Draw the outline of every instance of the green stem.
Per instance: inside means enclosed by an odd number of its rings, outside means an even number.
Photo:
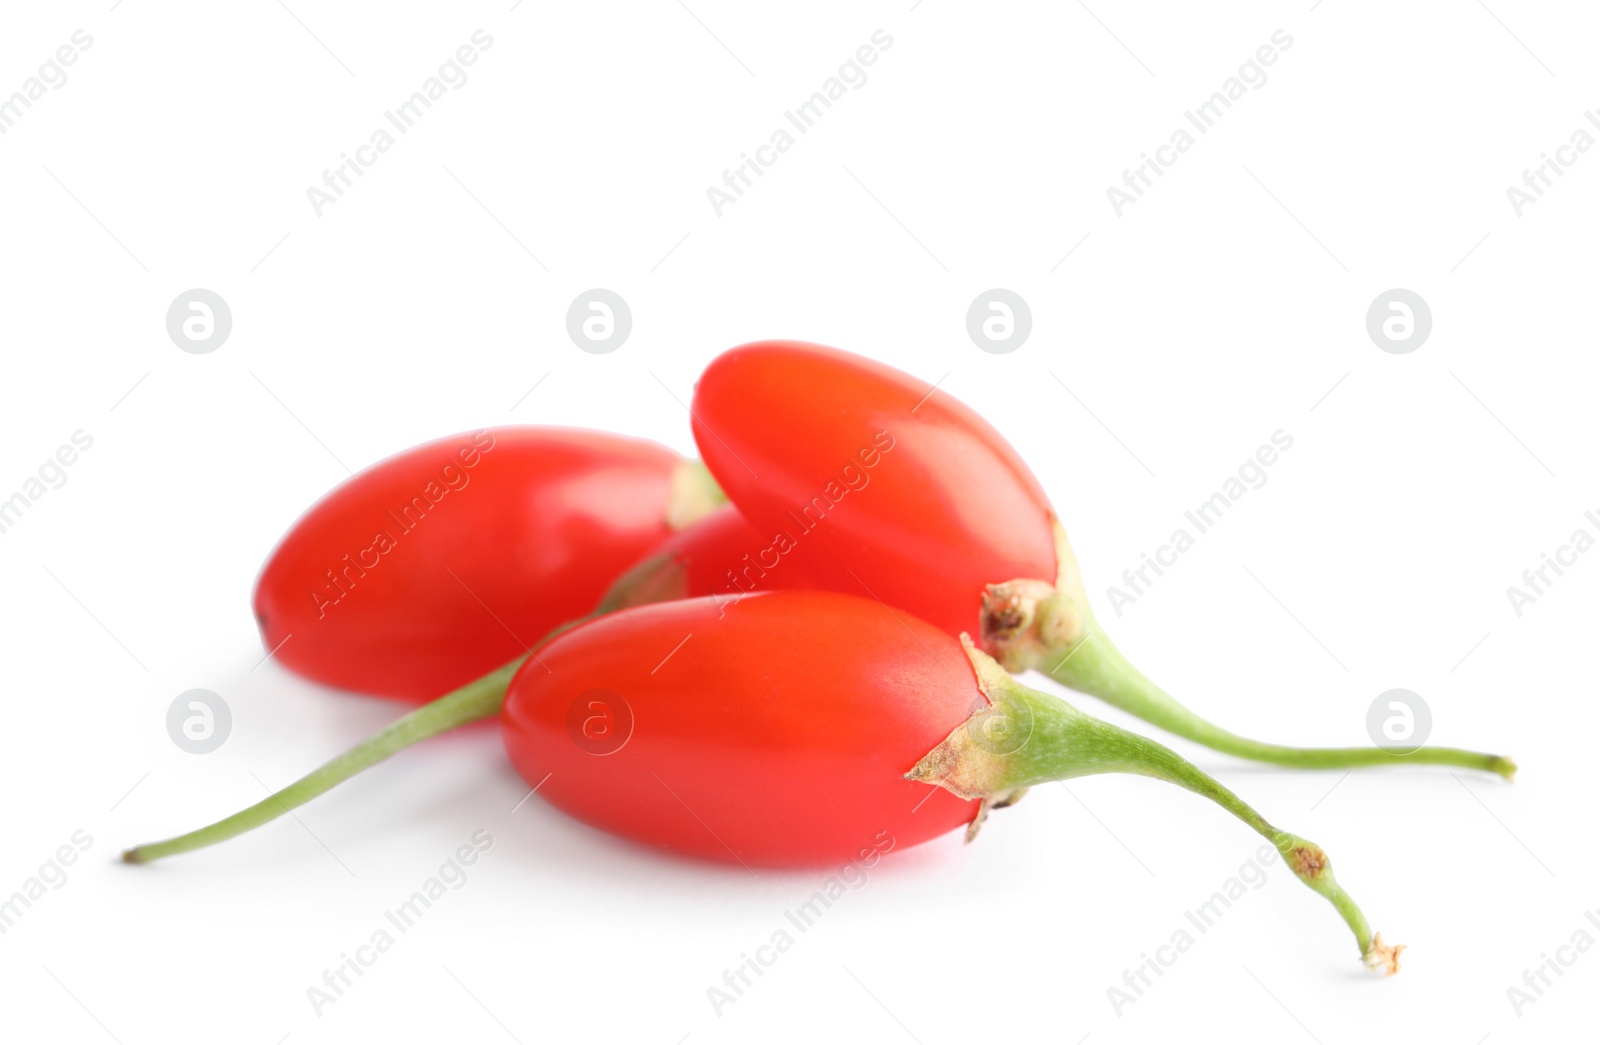
[[[1227,754],[1256,761],[1303,769],[1329,769],[1410,763],[1454,766],[1492,772],[1510,780],[1518,767],[1509,757],[1442,746],[1405,749],[1370,746],[1347,748],[1306,748],[1272,744],[1247,738],[1217,726],[1188,709],[1137,670],[1098,627],[1092,625],[1070,649],[1046,651],[1034,665],[1063,685],[1096,697],[1168,732]]]
[[[538,641],[526,654],[456,690],[417,709],[317,769],[251,807],[208,826],[164,841],[137,846],[123,852],[125,862],[142,863],[219,843],[263,825],[326,792],[364,770],[414,744],[467,723],[495,715],[500,712],[509,683],[522,664],[561,634],[593,618],[630,606],[679,597],[684,573],[681,562],[670,556],[662,555],[647,559],[618,579],[590,615],[562,624]]]
[[[1099,698],[1164,730],[1230,755],[1295,768],[1324,769],[1408,763],[1449,765],[1497,773],[1510,780],[1518,767],[1509,757],[1453,748],[1403,748],[1372,746],[1349,748],[1305,748],[1266,743],[1232,733],[1195,714],[1149,680],[1120,653],[1096,622],[1071,546],[1058,520],[1051,520],[1057,555],[1057,575],[1054,581],[1026,577],[988,586],[983,595],[980,622],[981,647],[1012,673],[1036,669],[1067,686]]]
[[[943,787],[964,798],[984,798],[986,807],[1013,797],[1017,792],[1037,784],[1103,773],[1127,773],[1164,780],[1213,801],[1273,844],[1298,880],[1331,902],[1352,932],[1367,964],[1397,969],[1397,949],[1384,946],[1348,893],[1336,882],[1327,856],[1317,844],[1278,828],[1227,788],[1164,745],[1083,713],[1057,697],[1034,691],[1011,678],[985,654],[968,647],[981,683],[992,704],[976,713],[917,764],[906,777]]]
[[[167,840],[126,849],[122,858],[129,863],[142,863],[212,845],[259,827],[322,794],[369,767],[418,742],[470,722],[498,714],[511,678],[530,654],[525,655],[440,698],[413,711],[376,734],[260,802],[215,823]]]

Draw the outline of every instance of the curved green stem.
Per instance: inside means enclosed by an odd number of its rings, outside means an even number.
[[[1306,748],[1267,743],[1240,736],[1196,715],[1148,679],[1121,654],[1095,620],[1070,543],[1058,520],[1051,519],[1059,570],[1054,581],[1024,578],[989,586],[983,595],[979,629],[983,649],[1013,673],[1036,669],[1066,686],[1091,695],[1171,733],[1236,757],[1295,768],[1325,769],[1408,763],[1447,765],[1493,772],[1511,780],[1517,767],[1509,757],[1460,749],[1420,747],[1411,750],[1373,746],[1346,748]]]
[[[1356,938],[1363,958],[1370,966],[1397,971],[1398,948],[1386,946],[1372,930],[1356,903],[1335,880],[1328,857],[1317,844],[1274,826],[1237,795],[1164,745],[1083,713],[1058,698],[1029,689],[1006,674],[992,659],[969,645],[968,650],[991,706],[978,711],[905,775],[909,778],[943,787],[964,798],[983,798],[986,809],[1010,800],[1018,792],[1036,784],[1102,773],[1127,773],[1164,780],[1211,800],[1272,843],[1298,879],[1331,902]]]
[[[1068,687],[1093,696],[1173,734],[1236,757],[1301,769],[1345,768],[1406,763],[1444,765],[1493,772],[1511,780],[1517,767],[1511,758],[1449,747],[1389,748],[1370,746],[1345,748],[1305,748],[1268,743],[1240,736],[1208,721],[1181,704],[1134,667],[1098,627],[1090,627],[1076,645],[1062,651],[1050,651],[1035,664],[1037,668]]]
[[[212,845],[259,827],[322,794],[365,769],[418,742],[470,722],[498,714],[509,682],[528,655],[524,656],[412,712],[317,769],[260,802],[211,825],[164,841],[132,847],[122,854],[124,862],[141,863]]]
[[[618,578],[592,613],[557,627],[537,642],[526,654],[446,695],[419,708],[310,773],[254,805],[213,824],[167,840],[133,847],[123,852],[124,862],[142,863],[219,843],[272,821],[413,744],[465,724],[497,714],[501,710],[509,683],[523,663],[564,632],[606,613],[633,606],[681,597],[684,581],[683,563],[664,553],[645,560]]]

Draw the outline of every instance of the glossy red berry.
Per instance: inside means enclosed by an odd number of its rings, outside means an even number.
[[[1016,577],[1056,577],[1050,501],[1018,454],[994,428],[964,404],[897,370],[835,349],[795,342],[771,341],[742,346],[715,358],[698,381],[692,414],[696,439],[708,467],[758,532],[788,533],[826,584],[907,610],[952,634],[978,631],[984,586]]]
[[[886,844],[900,849],[946,833],[973,820],[979,804],[904,778],[905,773],[984,702],[971,665],[956,639],[922,622],[897,620],[874,602],[822,592],[783,592],[738,600],[695,599],[626,610],[579,627],[549,644],[517,674],[507,693],[503,719],[507,750],[522,777],[540,785],[538,795],[584,822],[645,844],[721,861],[790,866],[849,861]]]
[[[618,574],[674,531],[667,521],[675,490],[694,486],[681,478],[697,466],[655,443],[590,431],[526,426],[488,429],[432,441],[377,463],[337,487],[298,519],[266,561],[253,601],[265,648],[292,671],[328,685],[405,699],[432,699],[508,662],[556,626],[587,613]]]

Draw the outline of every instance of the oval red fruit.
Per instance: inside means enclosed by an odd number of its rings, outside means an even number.
[[[341,484],[301,517],[272,552],[257,583],[253,604],[265,645],[290,670],[328,685],[406,699],[434,698],[506,663],[559,624],[587,613],[620,572],[673,532],[665,520],[676,470],[690,464],[658,444],[583,430],[521,426],[489,429],[432,441],[376,464]]]
[[[1026,465],[998,432],[966,405],[894,369],[836,349],[796,342],[768,341],[733,348],[713,361],[697,384],[692,414],[695,437],[707,465],[758,532],[784,532],[804,551],[809,567],[826,587],[872,597],[913,612],[952,635],[977,631],[984,586],[1017,577],[1056,578],[1056,558],[1049,500]]]
[[[733,602],[705,597],[620,611],[558,637],[522,668],[508,690],[503,716],[506,747],[519,773],[547,800],[581,821],[636,841],[704,858],[755,865],[802,866],[851,861],[920,843],[974,820],[979,804],[902,776],[985,701],[970,662],[956,640],[928,624],[891,615],[875,602],[832,593],[790,591],[758,594]]]

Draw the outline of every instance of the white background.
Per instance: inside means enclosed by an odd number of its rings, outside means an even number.
[[[1545,1042],[1593,1035],[1600,954],[1588,952],[1519,1016],[1506,990],[1573,936],[1596,906],[1593,640],[1600,555],[1586,555],[1518,618],[1505,593],[1596,510],[1592,260],[1600,157],[1585,155],[1520,218],[1505,195],[1600,102],[1591,54],[1597,19],[1581,5],[1480,3],[954,4],[523,3],[218,5],[106,0],[8,9],[0,39],[0,96],[15,90],[80,27],[94,44],[0,139],[1,496],[10,496],[79,428],[95,444],[0,540],[5,709],[0,895],[19,887],[80,827],[94,843],[69,876],[0,937],[0,1032],[7,1040],[215,1042],[398,1040],[708,1042],[851,1040],[1129,1042],[1191,1040]],[[499,423],[576,424],[645,435],[692,453],[685,408],[697,371],[721,348],[772,335],[832,342],[935,381],[994,420],[1031,463],[1063,514],[1105,625],[1133,659],[1202,713],[1268,740],[1360,745],[1374,696],[1404,686],[1430,703],[1434,742],[1506,750],[1524,766],[1518,782],[1435,769],[1299,774],[1253,768],[1179,744],[1276,821],[1322,843],[1378,929],[1409,946],[1399,978],[1363,976],[1344,926],[1278,865],[1138,1001],[1116,1012],[1106,992],[1250,858],[1260,841],[1216,809],[1159,783],[1109,776],[1040,789],[965,848],[954,835],[887,859],[720,1016],[705,993],[824,879],[667,860],[586,829],[525,795],[489,726],[413,750],[255,835],[147,868],[113,862],[120,847],[198,825],[259,798],[391,719],[395,704],[302,684],[262,656],[248,608],[253,575],[283,528],[350,470],[439,434]],[[1280,428],[1295,444],[1227,517],[1119,619],[1104,592]],[[470,876],[320,1017],[305,993],[480,827],[496,840]],[[479,27],[494,39],[471,73],[319,218],[305,194]],[[1117,217],[1105,193],[1280,28],[1294,45],[1143,199]],[[894,43],[850,93],[719,218],[705,193],[880,28]],[[589,287],[612,288],[632,305],[633,335],[610,356],[579,352],[564,329],[568,303]],[[166,706],[191,686],[222,693],[235,719],[216,754],[184,755],[165,735]],[[989,287],[1011,288],[1031,304],[1033,332],[1020,351],[993,356],[967,338],[966,308]],[[181,353],[164,329],[169,303],[198,286],[231,304],[232,336],[211,355]],[[1434,329],[1413,354],[1382,353],[1364,329],[1368,304],[1394,286],[1426,298]]]

